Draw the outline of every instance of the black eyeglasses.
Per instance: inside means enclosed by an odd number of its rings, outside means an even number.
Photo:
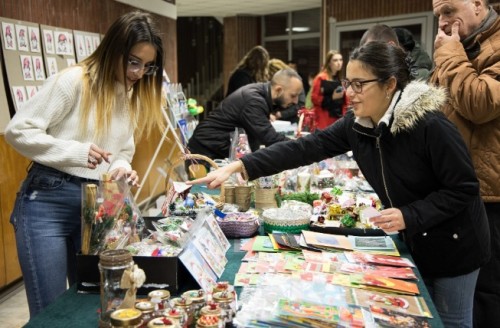
[[[368,83],[375,82],[379,82],[383,81],[383,79],[377,78],[378,79],[366,80],[360,80],[350,81],[346,79],[345,79],[341,81],[342,85],[345,90],[350,86],[351,86],[353,91],[356,93],[362,93],[363,85]]]
[[[137,60],[133,59],[129,59],[127,68],[129,72],[136,73],[142,70],[144,75],[153,75],[158,69],[158,67],[154,65],[145,65]]]

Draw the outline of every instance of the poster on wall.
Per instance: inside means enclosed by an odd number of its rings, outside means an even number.
[[[31,52],[40,53],[41,51],[40,32],[39,28],[37,27],[30,26],[28,29],[30,40],[29,45],[30,43],[30,48]]]
[[[54,40],[53,42],[54,37],[53,35],[53,31],[49,29],[43,29],[42,31],[45,47],[44,49],[46,54],[55,54],[54,47]]]
[[[45,79],[45,70],[42,56],[32,56],[32,61],[33,63],[35,80],[40,81],[46,80]]]
[[[15,32],[15,28],[13,23],[6,22],[2,22],[2,38],[5,50],[17,50]]]
[[[24,51],[29,52],[29,48],[27,36],[28,32],[27,31],[27,26],[18,24],[15,25],[18,49],[20,51]]]
[[[23,86],[13,86],[12,88],[12,92],[14,96],[14,101],[16,105],[17,110],[27,101],[27,97],[25,87]]]
[[[32,60],[31,56],[24,55],[20,55],[21,64],[22,68],[23,79],[26,81],[33,81],[34,79]]]

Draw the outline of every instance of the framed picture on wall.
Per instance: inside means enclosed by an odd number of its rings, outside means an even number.
[[[5,22],[2,22],[2,33],[4,44],[4,48],[7,50],[17,50],[16,41],[16,37],[14,24]]]
[[[31,56],[25,55],[20,55],[20,58],[22,70],[23,79],[26,81],[34,81],[34,73],[32,60]]]
[[[40,32],[38,27],[29,26],[28,28],[29,36],[29,40],[30,48],[31,52],[35,52],[40,53],[41,51]]]
[[[16,107],[16,110],[19,110],[23,104],[27,101],[27,96],[26,91],[24,86],[12,86],[12,89],[15,103]]]
[[[54,38],[53,31],[51,30],[45,29],[47,30],[43,30],[43,35],[45,46],[45,52],[48,54],[53,54],[55,53],[54,42]]]
[[[47,57],[47,69],[48,75],[49,77],[57,73],[58,71],[57,61],[55,57]]]
[[[85,58],[87,55],[86,47],[85,45],[84,36],[79,34],[75,36],[75,41],[76,51],[79,59],[80,58]]]
[[[37,91],[37,86],[26,86],[27,98],[28,100],[34,97],[36,94],[38,90]]]
[[[46,80],[45,79],[45,72],[43,60],[42,56],[32,56],[32,61],[33,63],[35,80],[40,81]]]
[[[27,26],[23,25],[16,24],[15,26],[16,30],[17,43],[19,52],[20,51],[29,51],[28,39],[27,34],[28,36]]]

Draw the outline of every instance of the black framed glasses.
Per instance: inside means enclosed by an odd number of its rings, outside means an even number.
[[[142,70],[144,75],[152,75],[158,70],[158,66],[152,65],[145,65],[139,61],[132,58],[128,60],[128,63],[127,70],[133,73],[137,73]]]
[[[368,83],[375,82],[382,82],[383,80],[384,79],[376,78],[378,79],[364,80],[360,80],[350,81],[346,79],[341,80],[342,85],[345,90],[350,86],[355,93],[362,93],[363,87],[363,85]]]

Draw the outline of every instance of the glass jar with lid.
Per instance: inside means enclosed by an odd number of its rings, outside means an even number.
[[[156,318],[155,318],[150,321],[149,322],[147,326],[149,328],[180,328],[179,322],[176,320],[171,318],[165,317],[158,317]]]
[[[154,290],[150,292],[149,292],[148,296],[150,301],[156,304],[158,304],[159,308],[160,309],[155,309],[161,312],[168,308],[168,303],[171,295],[169,291],[164,289],[157,289],[159,290]]]
[[[179,323],[180,327],[184,328],[188,327],[187,322],[187,315],[185,311],[179,308],[172,308],[164,312],[166,318],[175,320]]]
[[[129,251],[122,249],[117,250],[104,250],[99,256],[100,287],[101,309],[99,324],[99,327],[110,327],[110,316],[113,311],[119,309],[125,298],[126,293],[128,289],[122,287],[122,278],[126,270],[132,270],[134,264],[131,253]]]
[[[223,321],[219,316],[209,315],[201,315],[196,324],[196,328],[220,328],[225,326]]]
[[[142,323],[141,317],[143,313],[137,309],[120,309],[113,311],[110,315],[110,323],[111,327],[115,328],[120,327],[135,328],[139,327]]]
[[[171,300],[171,304],[173,308],[177,308],[182,310],[186,313],[187,319],[187,326],[191,325],[194,321],[193,301],[186,297],[182,296],[180,297],[176,297]]]
[[[155,304],[149,301],[140,301],[135,304],[135,308],[141,311],[142,313],[142,326],[145,327],[150,320],[154,318],[154,316]]]
[[[230,323],[232,322],[235,311],[233,307],[233,303],[235,299],[233,292],[223,291],[221,292],[217,292],[213,294],[213,298],[214,302],[218,304],[220,308],[222,313],[221,315],[225,323]]]
[[[205,306],[205,297],[206,295],[203,289],[198,289],[200,290],[194,290],[186,291],[186,292],[182,294],[182,296],[191,300],[192,302],[193,313],[194,317],[194,321],[196,321],[199,317],[201,308]]]

